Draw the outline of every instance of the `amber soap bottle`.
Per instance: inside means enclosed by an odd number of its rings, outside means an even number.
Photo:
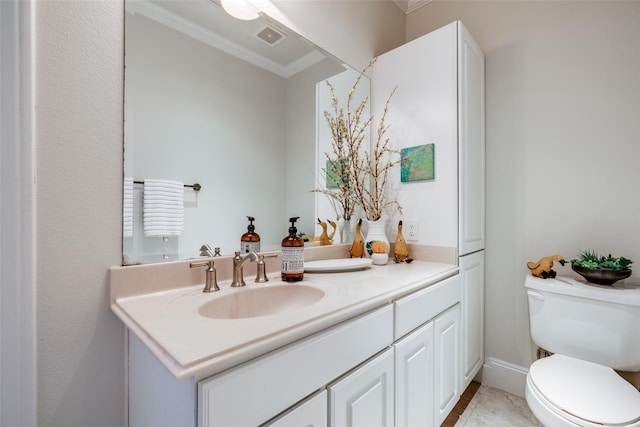
[[[295,227],[295,223],[300,217],[293,217],[288,220],[291,222],[288,235],[282,240],[281,247],[282,254],[281,277],[283,281],[302,281],[304,274],[304,243],[302,239],[297,236],[297,228]]]
[[[252,222],[255,221],[255,218],[251,216],[247,216],[248,221],[249,219],[249,224],[247,228],[248,231],[241,236],[241,245],[240,252],[243,253],[256,252],[256,253],[260,251],[260,237],[255,231],[255,227]]]

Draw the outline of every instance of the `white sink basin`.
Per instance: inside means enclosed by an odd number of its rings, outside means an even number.
[[[234,292],[209,301],[199,307],[198,312],[201,316],[216,319],[241,319],[268,316],[301,309],[319,301],[326,296],[325,291],[316,287],[299,284],[284,284],[282,285],[240,289]]]

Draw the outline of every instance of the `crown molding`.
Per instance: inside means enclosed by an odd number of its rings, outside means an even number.
[[[132,14],[138,13],[146,17],[204,43],[284,78],[289,77],[324,59],[323,55],[315,51],[300,58],[284,66],[262,55],[256,53],[192,22],[151,2],[144,1],[126,1],[126,12]]]
[[[405,14],[408,14],[433,1],[434,0],[392,0]]]

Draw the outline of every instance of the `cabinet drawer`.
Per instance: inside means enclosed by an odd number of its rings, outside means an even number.
[[[395,311],[395,339],[399,338],[428,321],[458,302],[460,302],[461,296],[461,279],[459,274],[443,281],[403,298],[398,300],[394,303]]]
[[[200,382],[198,386],[199,427],[230,427],[255,426],[265,422],[373,355],[393,343],[393,308],[389,305],[315,335],[206,380]]]
[[[327,418],[327,410],[328,404],[327,395],[327,391],[323,390],[298,405],[276,419],[263,425],[262,427],[298,427],[302,426],[309,427],[327,427],[328,423]]]

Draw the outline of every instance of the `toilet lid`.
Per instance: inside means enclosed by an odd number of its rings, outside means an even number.
[[[626,425],[640,420],[640,393],[629,383],[622,378],[612,369],[608,367],[562,355],[556,354],[549,357],[538,360],[531,365],[529,375],[534,386],[548,401],[559,409],[583,420],[606,425]]]

